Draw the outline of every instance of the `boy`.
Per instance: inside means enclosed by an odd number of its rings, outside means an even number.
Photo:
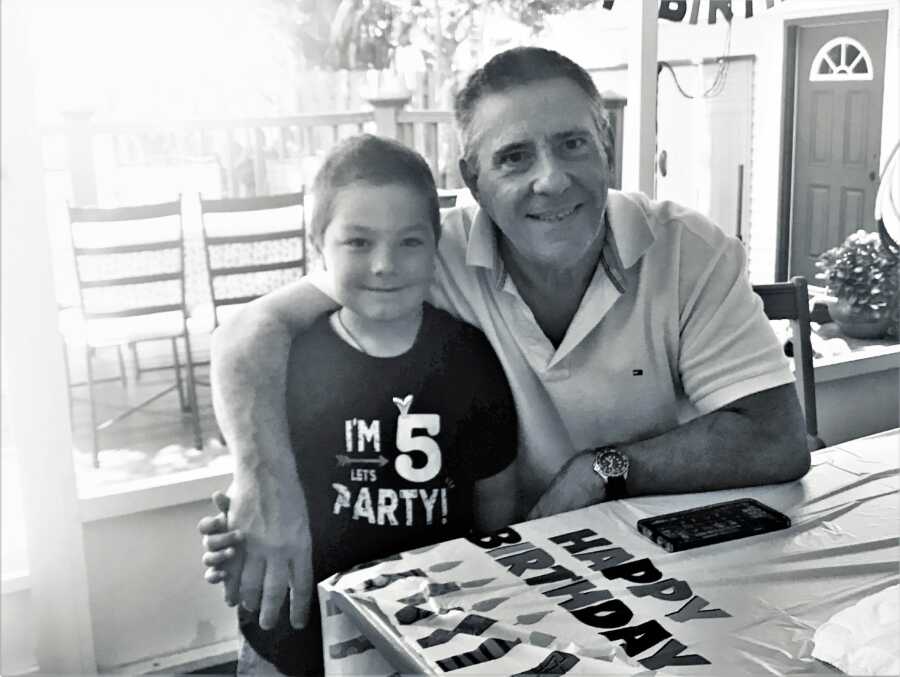
[[[515,491],[512,464],[517,442],[515,410],[505,375],[486,339],[478,330],[425,303],[434,272],[436,246],[440,231],[437,193],[429,167],[417,153],[394,141],[363,134],[340,143],[326,159],[314,182],[315,206],[309,229],[310,241],[320,251],[341,310],[323,318],[293,343],[288,370],[287,402],[294,454],[309,513],[314,580],[390,554],[464,535],[472,526],[489,531],[512,522]],[[262,630],[255,614],[241,607],[238,617],[245,640],[238,672],[277,670],[289,674],[322,674],[322,646],[318,609],[314,607],[303,631],[290,627],[287,601],[274,630]]]

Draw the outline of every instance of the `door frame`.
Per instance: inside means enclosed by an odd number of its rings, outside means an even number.
[[[887,30],[890,26],[888,9],[878,9],[869,11],[835,14],[822,17],[807,17],[786,19],[784,23],[782,66],[781,160],[778,183],[775,267],[775,281],[784,281],[788,279],[792,226],[791,216],[794,184],[794,158],[797,93],[797,49],[798,29],[817,26],[850,24],[878,20],[883,21]],[[879,138],[883,140],[885,125],[883,114]],[[881,104],[883,112],[885,95],[883,90]],[[885,50],[885,61],[889,57],[889,50]],[[885,78],[885,88],[889,84]]]

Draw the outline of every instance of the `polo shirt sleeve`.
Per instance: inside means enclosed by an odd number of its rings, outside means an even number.
[[[741,242],[725,235],[711,224],[701,224],[701,229],[685,228],[682,232],[679,284],[680,324],[679,371],[685,393],[701,414],[712,412],[740,398],[794,381],[782,348],[764,312],[762,301],[753,291],[747,273],[746,253]],[[704,231],[706,225],[713,230]]]

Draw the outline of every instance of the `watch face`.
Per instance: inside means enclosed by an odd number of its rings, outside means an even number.
[[[628,458],[619,452],[613,450],[609,450],[602,453],[598,459],[598,463],[601,474],[607,477],[621,477],[627,473],[629,466]]]

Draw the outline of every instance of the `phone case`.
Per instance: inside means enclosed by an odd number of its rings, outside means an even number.
[[[744,498],[642,519],[637,522],[638,531],[669,552],[675,552],[788,528],[792,525],[789,517],[752,498]]]

